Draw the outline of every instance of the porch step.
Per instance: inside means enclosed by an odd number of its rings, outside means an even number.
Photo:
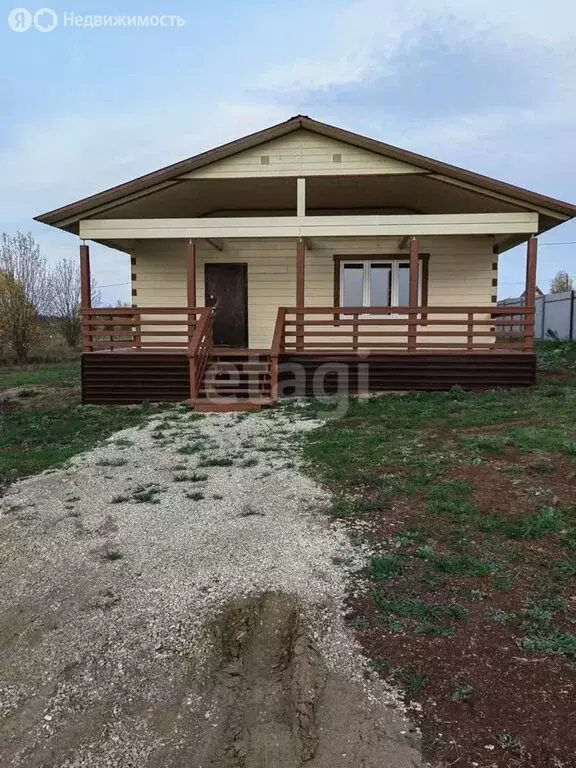
[[[270,398],[261,397],[263,398],[244,398],[233,400],[228,399],[228,398],[216,401],[204,398],[199,398],[187,401],[196,411],[201,412],[227,412],[250,411],[255,411],[259,410],[263,407],[273,405],[274,401]]]
[[[205,370],[197,398],[192,403],[196,410],[218,412],[236,410],[254,410],[272,404],[271,393],[271,367],[269,354],[261,350],[213,350]]]

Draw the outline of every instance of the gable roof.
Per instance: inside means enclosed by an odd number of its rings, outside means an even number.
[[[283,122],[212,149],[73,203],[35,217],[36,221],[57,226],[65,220],[83,217],[95,208],[117,201],[134,194],[145,194],[160,185],[177,181],[180,176],[264,143],[301,129],[341,141],[399,161],[417,166],[429,172],[439,174],[497,194],[506,195],[530,206],[545,207],[562,218],[576,216],[576,206],[538,193],[399,148],[301,115],[297,115]]]

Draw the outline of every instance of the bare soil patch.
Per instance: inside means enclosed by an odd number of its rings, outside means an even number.
[[[0,409],[6,412],[24,410],[44,410],[68,406],[79,405],[81,398],[81,392],[79,387],[54,387],[47,385],[14,387],[0,391]]]
[[[365,650],[385,677],[407,681],[408,699],[422,705],[419,721],[426,738],[425,747],[431,757],[451,766],[484,766],[492,768],[576,766],[576,659],[565,655],[527,651],[522,645],[524,619],[516,615],[520,606],[542,605],[550,596],[550,582],[552,578],[554,599],[564,600],[565,607],[553,615],[556,633],[572,633],[576,622],[575,577],[555,579],[550,569],[552,561],[563,562],[567,556],[563,531],[540,538],[499,539],[497,534],[485,533],[464,521],[455,526],[426,512],[421,498],[395,499],[388,508],[363,514],[362,527],[376,541],[387,540],[407,530],[422,530],[422,517],[427,519],[425,538],[404,548],[408,557],[425,545],[443,552],[453,546],[455,536],[466,542],[465,552],[472,557],[491,557],[502,566],[489,578],[432,574],[426,559],[413,556],[394,589],[428,603],[456,603],[467,611],[466,620],[455,622],[452,637],[415,630],[417,620],[409,620],[401,631],[387,632],[388,623],[370,596],[363,594],[349,600],[349,617]],[[554,505],[573,502],[576,497],[575,461],[559,457],[538,457],[509,450],[508,455],[477,466],[458,466],[447,471],[443,479],[468,482],[472,487],[471,499],[479,505],[480,512],[511,520],[536,513],[544,501]],[[520,471],[508,475],[506,468],[519,465]]]

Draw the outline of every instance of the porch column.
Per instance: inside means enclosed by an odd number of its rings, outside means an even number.
[[[525,336],[524,338],[526,351],[533,351],[534,345],[535,319],[535,298],[537,283],[537,252],[538,242],[537,237],[531,236],[527,243],[526,273],[525,294],[524,306],[532,312],[523,318],[529,321],[525,328]]]
[[[409,303],[410,307],[418,306],[419,300],[418,294],[419,292],[419,242],[417,237],[410,237],[410,249],[409,272]]]
[[[419,242],[417,238],[413,236],[410,239],[409,276],[409,305],[411,310],[419,305],[418,287],[419,289]],[[418,323],[418,313],[410,311],[408,317],[408,330],[407,339],[409,351],[416,351]]]
[[[305,302],[305,260],[306,246],[303,238],[298,238],[297,242],[296,259],[296,306],[299,308],[303,307]],[[302,313],[297,313],[296,318],[296,349],[301,351],[304,347],[304,317]]]
[[[305,283],[305,254],[306,248],[303,238],[298,238],[297,242],[296,263],[296,307],[304,307]]]
[[[91,282],[90,263],[89,246],[84,244],[80,245],[80,287],[81,309],[91,309]]]
[[[190,239],[187,244],[186,253],[187,275],[187,304],[188,308],[196,306],[196,244]]]
[[[90,263],[89,246],[85,244],[80,244],[80,299],[81,321],[81,333],[82,351],[87,352],[92,351],[92,343],[91,327],[87,324],[92,322],[92,318],[85,318],[83,314],[82,310],[91,309],[91,284]]]

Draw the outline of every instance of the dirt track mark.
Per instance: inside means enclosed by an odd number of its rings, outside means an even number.
[[[207,768],[288,768],[361,765],[368,768],[417,765],[416,753],[407,761],[406,743],[398,744],[398,761],[382,762],[386,754],[390,754],[390,737],[372,720],[372,727],[366,731],[361,689],[338,680],[326,670],[317,651],[301,626],[297,602],[289,596],[267,593],[259,598],[233,604],[221,617],[215,627],[219,657],[222,662],[216,673],[208,726],[204,734],[202,754],[197,755],[198,765]]]

